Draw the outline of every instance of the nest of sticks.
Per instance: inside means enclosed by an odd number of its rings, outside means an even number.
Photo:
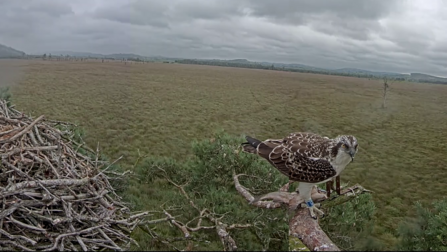
[[[80,251],[109,250],[127,250],[131,242],[136,242],[130,238],[131,231],[136,227],[147,212],[131,214],[129,209],[115,192],[111,184],[112,178],[117,179],[124,175],[109,170],[112,164],[99,160],[99,153],[83,146],[77,139],[71,124],[46,120],[43,116],[33,119],[16,110],[5,101],[0,100],[0,250],[43,251],[65,250]]]

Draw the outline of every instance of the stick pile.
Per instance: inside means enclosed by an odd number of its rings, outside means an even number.
[[[111,165],[97,159],[99,154],[75,141],[73,132],[66,123],[45,120],[43,115],[34,120],[11,107],[7,107],[7,101],[0,100],[0,246],[1,250],[42,251],[66,250],[79,251],[92,251],[101,249],[114,250],[124,250],[129,248],[130,242],[136,242],[130,238],[130,233],[148,212],[131,215],[129,210],[115,193],[106,174],[111,174],[107,170]],[[81,154],[80,148],[90,151],[93,158],[89,158],[87,153]]]

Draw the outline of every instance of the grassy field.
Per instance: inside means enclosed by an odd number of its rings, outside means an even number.
[[[120,62],[54,62],[30,61],[25,74],[18,85],[12,87],[13,101],[18,109],[35,116],[43,114],[51,119],[75,122],[85,129],[87,143],[93,147],[99,142],[103,152],[112,160],[124,155],[121,165],[130,170],[138,155],[166,156],[182,159],[191,154],[190,144],[193,139],[207,139],[220,128],[233,135],[247,134],[261,139],[282,137],[294,131],[310,131],[332,137],[341,134],[353,134],[358,138],[360,150],[355,160],[342,175],[343,182],[358,183],[375,192],[373,197],[377,206],[375,236],[391,249],[396,240],[396,231],[399,221],[412,213],[415,201],[427,203],[444,196],[447,192],[443,176],[447,169],[446,141],[447,121],[447,86],[396,82],[391,84],[386,109],[382,109],[382,83],[377,80],[275,71],[158,63],[144,64],[124,64]],[[154,189],[150,185],[136,186],[131,192],[145,194]],[[158,202],[149,200],[143,204],[149,208]]]
[[[6,87],[11,86],[15,84],[20,81],[21,77],[23,77],[23,70],[30,64],[32,64],[32,62],[23,60],[9,59],[0,59],[0,87]]]

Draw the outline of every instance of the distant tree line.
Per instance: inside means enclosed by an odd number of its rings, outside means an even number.
[[[43,60],[62,61],[80,61],[95,60],[103,62],[103,63],[107,61],[120,61],[125,63],[128,62],[137,62],[144,63],[149,61],[142,59],[138,57],[132,58],[126,58],[106,57],[102,57],[82,56],[62,55],[42,54],[44,55],[29,55],[28,58],[34,58],[38,59],[39,58]]]
[[[224,61],[211,60],[182,59],[184,60],[176,60],[175,63],[188,64],[207,65],[222,66],[231,67],[248,68],[269,70],[273,70],[293,72],[309,73],[320,74],[332,75],[343,76],[350,76],[366,78],[383,78],[376,75],[368,74],[363,74],[359,73],[357,74],[337,72],[327,71],[323,71],[315,70],[300,68],[291,68],[283,66],[277,67],[273,64],[269,65],[252,62],[245,63],[247,62]],[[399,79],[405,80],[405,78],[401,78]]]
[[[320,74],[342,76],[346,76],[362,78],[375,79],[381,79],[386,78],[390,80],[400,81],[421,82],[428,83],[447,84],[447,80],[419,79],[413,79],[409,76],[408,78],[395,76],[378,75],[362,73],[356,73],[338,72],[327,70],[318,70],[302,68],[294,68],[283,66],[276,66],[273,64],[270,65],[247,61],[217,60],[210,60],[188,59],[175,60],[176,63],[185,64],[208,65],[230,67],[248,68],[257,69],[272,70],[294,72]]]

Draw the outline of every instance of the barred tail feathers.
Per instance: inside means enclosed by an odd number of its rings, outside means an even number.
[[[243,143],[242,142],[243,150],[246,152],[256,154],[257,152],[257,148],[261,142],[260,140],[253,138],[249,136],[244,137],[246,138],[247,142]]]

